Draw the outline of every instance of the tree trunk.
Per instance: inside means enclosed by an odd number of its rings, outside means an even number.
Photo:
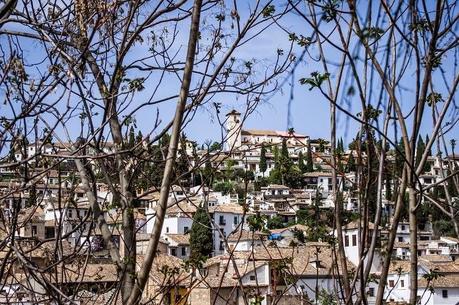
[[[156,217],[153,230],[151,234],[144,262],[139,270],[136,283],[126,304],[131,305],[135,304],[139,302],[149,276],[158,245],[166,211],[172,177],[177,151],[182,122],[192,76],[196,48],[199,32],[199,26],[202,0],[195,0],[194,5],[188,45],[186,61],[182,83],[176,109],[164,172],[158,204],[156,210]]]
[[[397,229],[404,202],[403,201],[404,196],[406,187],[406,165],[403,171],[401,181],[401,185],[399,189],[394,215],[389,233],[388,243],[386,247],[386,253],[378,287],[375,303],[377,305],[382,305],[383,301],[384,293],[386,285],[388,273],[391,261],[391,256],[395,242],[396,234]]]
[[[410,274],[410,304],[416,304],[417,300],[417,286],[418,288],[417,265],[418,261],[417,252],[418,247],[417,242],[417,229],[416,206],[416,191],[411,185],[408,189],[409,201],[409,219],[410,241],[410,267],[411,265]]]

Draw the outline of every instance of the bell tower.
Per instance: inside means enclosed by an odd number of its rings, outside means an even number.
[[[233,109],[233,110],[226,114],[227,119],[226,120],[226,129],[227,133],[226,140],[226,144],[225,149],[228,151],[235,148],[239,148],[241,145],[241,131],[242,125],[240,115],[242,114],[237,111]]]

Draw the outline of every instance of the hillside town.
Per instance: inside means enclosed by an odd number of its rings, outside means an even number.
[[[459,305],[459,94],[459,0],[366,1],[362,0],[20,0],[0,0],[0,305]]]
[[[396,181],[386,174],[379,212],[381,216],[379,225],[373,224],[376,202],[370,202],[366,220],[358,216],[365,210],[357,187],[358,182],[357,167],[368,158],[351,144],[347,147],[339,140],[338,165],[334,171],[329,140],[314,139],[291,130],[285,131],[246,129],[239,112],[233,109],[226,116],[226,142],[200,146],[182,136],[179,159],[186,165],[182,172],[190,172],[171,187],[157,251],[143,296],[153,304],[181,305],[190,304],[253,304],[259,305],[282,304],[331,304],[327,300],[345,301],[340,283],[345,263],[351,277],[368,266],[368,284],[360,287],[358,282],[352,299],[360,298],[363,290],[367,304],[374,304],[384,258],[392,256],[383,297],[387,304],[409,304],[410,272],[410,256],[418,256],[418,296],[421,304],[459,304],[459,240],[452,221],[434,202],[446,202],[446,194],[455,203],[459,197],[450,182],[445,186],[436,182],[445,181],[459,167],[459,155],[444,156],[429,154],[425,170],[420,177],[420,185],[429,195],[422,200],[417,233],[418,253],[410,253],[410,228],[406,214],[399,220],[392,253],[384,253],[395,211],[392,194],[397,191]],[[128,248],[123,246],[123,212],[118,200],[97,170],[94,186],[100,211],[95,212],[75,164],[65,147],[73,144],[50,141],[30,143],[18,140],[11,161],[27,160],[22,167],[1,166],[2,225],[0,229],[2,273],[0,302],[11,304],[33,304],[47,302],[50,291],[63,291],[62,304],[74,304],[73,298],[80,304],[107,304],[116,298],[119,268],[111,259],[110,248],[103,236],[107,229],[122,258]],[[135,254],[139,263],[146,257],[150,236],[154,230],[160,190],[156,184],[142,182],[140,177],[134,195],[136,203],[133,215],[135,223]],[[342,204],[343,224],[339,231],[331,220],[337,203]],[[387,171],[397,171],[397,158],[389,149]],[[345,259],[339,260],[337,237],[340,231],[342,235]],[[208,251],[207,257],[196,264],[196,248]],[[56,156],[65,156],[58,165],[47,161]],[[103,153],[110,155],[112,144],[106,141]],[[374,239],[375,243],[372,258],[367,253]],[[142,145],[142,135],[131,141]],[[30,180],[19,179],[25,170]],[[86,155],[95,154],[89,146]]]

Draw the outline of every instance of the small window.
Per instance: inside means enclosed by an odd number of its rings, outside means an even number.
[[[45,227],[45,238],[54,238],[55,236],[55,228],[53,227]]]
[[[356,246],[357,244],[357,235],[353,234],[355,235],[352,235],[352,246]]]
[[[389,280],[389,287],[394,287],[395,285],[394,284],[394,280]]]
[[[398,242],[403,242],[403,237],[398,237]]]
[[[181,249],[181,254],[182,256],[186,256],[186,249],[187,248],[183,247]]]
[[[68,218],[73,218],[73,210],[69,209],[71,210],[68,210],[67,214],[68,216]]]
[[[349,236],[347,235],[345,235],[345,247],[349,247]]]
[[[238,224],[238,217],[236,216],[234,216],[234,223],[233,221],[234,225],[236,225]]]
[[[374,297],[374,294],[375,290],[372,286],[372,288],[369,288],[368,292],[368,296],[370,297]]]
[[[400,287],[404,288],[405,287],[404,282],[404,280],[401,280],[400,283]]]
[[[38,226],[34,225],[32,227],[32,236],[36,236],[37,234],[37,227]]]
[[[176,256],[177,254],[176,253],[176,249],[174,248],[171,249],[171,254],[172,256]]]
[[[444,290],[446,289],[442,290],[442,297],[444,298],[448,298],[448,290]]]
[[[189,227],[185,226],[184,229],[184,234],[187,234],[189,231]]]
[[[166,233],[169,233],[169,227],[166,227]]]
[[[250,281],[255,281],[256,278],[255,275],[250,275]]]
[[[403,232],[406,228],[405,225],[401,225],[401,229]]]

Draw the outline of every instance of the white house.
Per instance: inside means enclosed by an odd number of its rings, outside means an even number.
[[[251,251],[254,247],[261,246],[267,239],[267,235],[259,232],[254,232],[243,229],[244,230],[239,230],[229,235],[227,239],[228,245],[228,249],[224,252],[241,251]]]
[[[361,258],[360,251],[361,243],[364,243],[368,249],[372,236],[375,231],[375,227],[373,223],[369,223],[367,228],[368,230],[367,236],[368,240],[362,240],[361,236],[362,232],[362,226],[357,222],[359,221],[355,221],[343,226],[343,236],[344,248],[347,259],[355,265],[359,265]],[[382,258],[377,248],[374,254],[371,266],[370,272],[376,272],[380,270],[382,263]],[[364,261],[366,266],[367,261],[368,261],[366,256]],[[336,230],[335,233],[336,236]]]
[[[214,229],[213,231],[214,251],[214,255],[218,255],[223,253],[225,249],[225,245],[222,237],[227,237],[234,231],[239,228],[240,228],[239,224],[243,221],[244,210],[242,206],[238,204],[223,204],[221,205],[217,205],[209,208],[209,212],[213,220]]]
[[[45,234],[47,238],[53,238],[57,232],[57,227],[61,228],[60,234],[63,235],[70,234],[67,240],[73,245],[80,245],[84,243],[88,237],[88,232],[92,218],[88,215],[90,206],[86,200],[82,200],[72,204],[67,201],[60,204],[54,199],[51,200],[47,200],[44,210],[45,230]]]
[[[434,262],[426,260],[420,257],[418,264],[418,291],[417,295],[421,298],[420,304],[435,305],[454,305],[459,303],[459,264],[454,261],[450,261]],[[385,290],[385,297],[388,301],[399,302],[409,302],[410,292],[410,261],[400,261],[394,260],[391,264],[389,271],[387,282],[387,286]],[[424,275],[430,274],[433,269],[439,276],[430,281],[425,278]]]
[[[192,203],[183,201],[178,203],[167,209],[162,229],[161,236],[165,236],[167,234],[184,234],[188,232],[191,228],[193,221],[193,216],[196,211],[197,206]],[[151,233],[151,231],[148,231],[148,228],[152,228],[152,225],[154,223],[154,219],[153,219],[147,222],[147,233]],[[151,225],[148,225],[150,223],[152,223]]]
[[[186,259],[189,257],[190,253],[190,235],[188,231],[186,234],[165,234],[164,239],[164,240],[168,242],[167,253],[168,254],[182,259]]]

